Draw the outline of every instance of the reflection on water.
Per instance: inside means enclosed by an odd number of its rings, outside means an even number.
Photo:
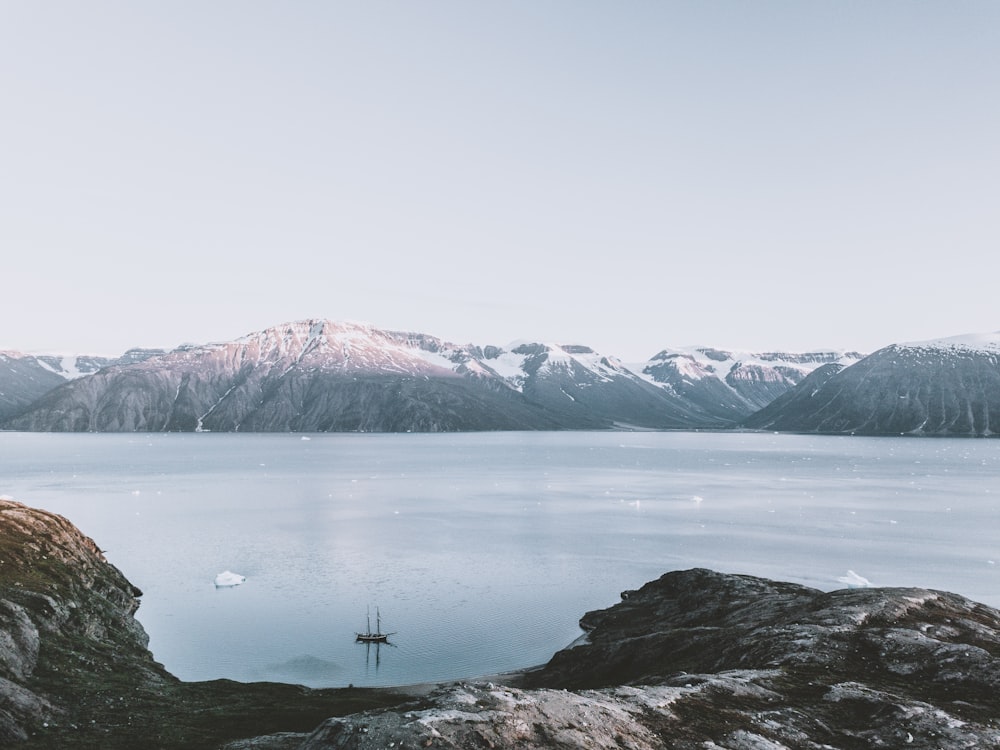
[[[948,589],[1000,606],[996,571],[1000,443],[990,440],[851,438],[708,433],[493,433],[450,435],[255,435],[47,435],[0,433],[2,494],[69,516],[144,593],[138,616],[150,634],[154,656],[182,679],[280,680],[313,685],[385,685],[482,675],[539,664],[578,636],[577,620],[585,611],[614,604],[620,592],[675,569],[702,566],[836,588],[849,569],[878,585],[917,585]],[[389,648],[369,648],[354,642],[374,601],[396,632]],[[239,587],[216,589],[213,578],[228,569],[247,578]]]
[[[394,645],[387,642],[377,642],[368,642],[358,643],[364,648],[365,656],[366,675],[368,675],[373,667],[376,674],[381,664],[381,653],[383,648],[387,649],[394,648]]]

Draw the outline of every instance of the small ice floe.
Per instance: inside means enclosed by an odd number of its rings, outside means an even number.
[[[301,441],[309,441],[312,439],[308,436],[301,436]]]
[[[240,585],[246,580],[245,576],[240,575],[227,570],[227,571],[218,574],[215,578],[214,583],[216,587],[232,587]]]
[[[703,502],[703,497],[697,495],[693,495],[691,499],[694,503],[699,504]]]
[[[838,582],[844,584],[849,588],[866,588],[872,586],[871,582],[867,579],[859,575],[852,570],[848,570],[846,576],[837,577]]]

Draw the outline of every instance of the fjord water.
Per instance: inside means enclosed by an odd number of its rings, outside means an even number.
[[[544,433],[262,435],[258,434],[0,434],[0,494],[65,515],[106,550],[107,558],[144,592],[138,616],[150,635],[153,655],[181,679],[273,680],[319,686],[388,685],[479,676],[539,664],[580,635],[576,622],[585,611],[612,605],[621,593],[671,570],[700,566],[834,589],[850,569],[875,584],[947,589],[1000,607],[1000,442],[994,440],[824,437],[746,433],[560,432]],[[374,648],[353,642],[377,605],[393,645]],[[227,569],[247,577],[242,586],[216,589],[213,578]]]

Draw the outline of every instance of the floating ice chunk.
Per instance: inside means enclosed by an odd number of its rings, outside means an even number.
[[[245,576],[240,575],[227,570],[219,574],[215,577],[214,583],[216,587],[232,587],[242,584],[246,580]]]
[[[859,575],[852,570],[848,570],[846,576],[838,577],[837,581],[844,584],[849,588],[864,588],[872,586],[871,582],[867,579]]]

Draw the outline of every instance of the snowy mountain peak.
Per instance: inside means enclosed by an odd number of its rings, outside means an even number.
[[[237,348],[231,355],[243,361],[278,364],[288,367],[305,367],[326,371],[360,371],[418,375],[430,369],[440,375],[442,370],[451,373],[454,369],[453,363],[444,356],[434,354],[443,348],[440,342],[423,334],[399,333],[379,329],[367,323],[321,319],[308,319],[286,323],[250,334],[227,344],[215,344],[206,348],[231,350]]]
[[[585,372],[605,381],[622,376],[633,378],[638,376],[626,369],[617,358],[602,355],[588,346],[577,344],[560,344],[545,342],[518,342],[511,345],[510,352],[523,358],[519,369],[538,375],[574,370],[578,372]]]

